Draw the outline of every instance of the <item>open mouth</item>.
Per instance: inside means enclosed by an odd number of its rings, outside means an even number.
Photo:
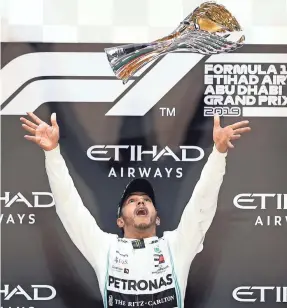
[[[135,216],[144,216],[148,215],[148,210],[145,208],[139,208],[140,209],[137,209],[135,214],[137,215]]]

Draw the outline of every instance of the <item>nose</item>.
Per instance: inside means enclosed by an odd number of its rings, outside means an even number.
[[[140,199],[138,202],[139,207],[141,205],[145,205],[144,199]]]

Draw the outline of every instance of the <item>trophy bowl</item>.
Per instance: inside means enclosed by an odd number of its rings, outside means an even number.
[[[224,53],[233,51],[243,46],[245,39],[241,26],[233,15],[222,5],[209,1],[202,4],[186,17],[171,34],[155,41],[149,43],[133,44],[128,44],[105,49],[108,61],[116,77],[125,83],[140,69],[148,63],[157,59],[169,53],[173,52],[184,51],[206,55]]]

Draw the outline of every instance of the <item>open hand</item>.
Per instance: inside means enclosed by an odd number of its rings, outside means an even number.
[[[43,149],[47,151],[52,150],[57,147],[59,139],[59,127],[56,120],[56,115],[54,112],[51,116],[51,126],[37,117],[34,113],[29,112],[27,113],[33,121],[32,122],[22,117],[19,119],[23,122],[22,127],[27,131],[33,135],[25,135],[24,138],[33,142],[39,145]]]
[[[214,118],[213,139],[216,147],[219,152],[224,153],[229,149],[227,148],[234,148],[234,145],[230,142],[239,139],[243,133],[248,132],[252,129],[248,126],[249,122],[250,121],[243,121],[234,123],[234,124],[223,127],[220,126],[220,119],[219,115],[215,114]]]

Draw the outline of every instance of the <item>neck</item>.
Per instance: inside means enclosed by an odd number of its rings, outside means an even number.
[[[148,238],[156,236],[156,233],[155,228],[151,228],[153,229],[140,230],[136,229],[129,230],[131,229],[125,229],[124,232],[124,237],[128,239],[139,239]]]

